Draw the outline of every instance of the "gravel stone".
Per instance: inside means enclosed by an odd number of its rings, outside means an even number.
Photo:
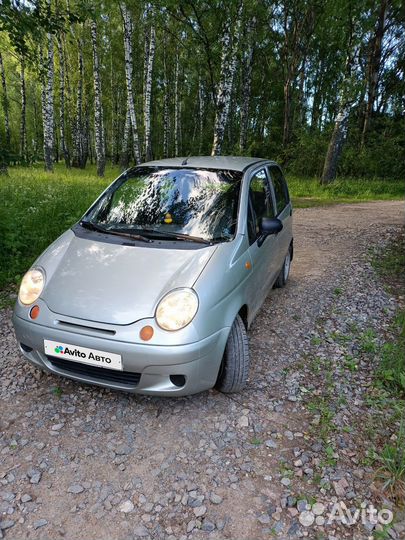
[[[204,505],[202,505],[194,509],[194,514],[196,517],[200,517],[204,515],[205,514],[207,509],[206,508]]]
[[[83,492],[84,491],[84,487],[82,485],[78,484],[72,484],[72,485],[68,487],[68,493],[75,494],[79,494]]]
[[[130,500],[126,500],[119,506],[120,512],[127,513],[132,512],[134,509],[134,505]]]
[[[214,493],[211,493],[210,496],[210,502],[217,505],[221,503],[222,503],[223,500],[222,497]]]
[[[15,521],[13,520],[5,519],[0,521],[0,530],[5,530],[10,528],[14,526],[15,525]]]
[[[43,519],[36,520],[33,525],[33,526],[35,530],[43,527],[48,524],[48,522],[47,520],[42,518]]]

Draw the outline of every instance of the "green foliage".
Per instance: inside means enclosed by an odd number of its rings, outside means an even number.
[[[28,168],[19,167],[9,168],[9,176],[0,177],[0,199],[4,202],[0,216],[0,285],[9,282],[17,282],[43,250],[68,228],[77,221],[103,189],[118,173],[118,169],[108,169],[104,180],[97,179],[94,167],[85,170],[67,170],[62,166],[57,166],[54,175],[46,174],[40,166]]]
[[[359,149],[358,142],[360,135],[359,130],[353,127],[350,132],[350,136],[344,148],[340,165],[339,171],[342,176],[352,175],[357,177],[404,178],[405,174],[404,160],[405,138],[405,131],[403,128],[403,117],[397,116],[388,118],[380,117],[375,119],[373,125],[373,130],[369,133],[366,147]],[[405,193],[405,187],[402,180],[402,192]]]
[[[391,338],[385,342],[379,351],[380,359],[376,382],[384,398],[384,402],[390,400],[394,403],[392,407],[394,411],[393,420],[400,418],[398,430],[384,446],[379,458],[381,465],[378,475],[383,484],[383,488],[389,491],[399,504],[404,504],[405,496],[405,437],[404,412],[405,384],[405,309],[401,308],[397,312],[391,328]],[[372,263],[393,294],[400,295],[404,293],[405,256],[405,238],[403,232],[398,238],[385,247],[384,251],[375,254]]]
[[[395,335],[395,339],[384,344],[381,349],[380,354],[380,364],[378,374],[379,378],[379,382],[389,389],[389,390],[402,398],[405,398],[405,310],[403,309],[398,311],[394,321],[392,329]]]
[[[396,395],[405,398],[405,309],[398,310],[392,325],[392,331],[394,338],[383,345],[380,352],[379,382]],[[405,289],[404,277],[405,273],[405,238],[402,234],[398,239],[388,245],[383,253],[376,253],[372,261],[374,267],[387,284],[390,289],[403,294]]]
[[[398,501],[403,503],[405,495],[405,431],[404,422],[402,421],[397,435],[395,439],[395,443],[389,443],[384,446],[380,456],[380,461],[382,464],[378,472],[378,476],[383,482],[383,489],[391,491]]]
[[[405,262],[405,238],[402,234],[398,239],[387,246],[383,253],[376,253],[373,258],[372,262],[374,267],[384,280],[389,284],[399,286],[399,290],[403,290],[405,286],[404,280]]]
[[[45,33],[50,33],[55,34],[63,31],[67,29],[69,24],[78,22],[81,18],[79,15],[80,11],[81,1],[77,2],[76,13],[68,9],[63,9],[60,4],[54,6],[51,1],[43,0],[32,0],[29,2],[18,2],[10,0],[2,0],[0,15],[0,30],[7,33],[12,45],[18,53],[26,57],[33,57],[34,51],[33,43],[38,42]]]
[[[320,177],[338,108],[339,97],[343,95],[352,101],[348,134],[338,168],[338,176],[364,179],[373,185],[373,178],[402,179],[405,174],[403,114],[404,76],[404,15],[398,0],[389,3],[376,101],[365,143],[361,144],[362,128],[367,100],[367,86],[370,45],[378,16],[378,6],[360,0],[345,2],[306,0],[302,2],[281,2],[275,7],[272,2],[244,1],[242,31],[237,41],[237,62],[228,122],[225,131],[223,153],[248,155],[278,159],[294,177]],[[89,19],[97,20],[103,108],[107,156],[118,164],[126,115],[126,95],[122,19],[118,2],[79,0],[71,3],[43,0],[20,1],[2,0],[0,12],[0,50],[3,56],[8,94],[11,140],[8,156],[3,155],[0,147],[0,163],[21,164],[20,149],[21,100],[19,74],[21,57],[25,58],[25,74],[27,90],[27,155],[23,159],[30,164],[42,159],[43,139],[41,116],[41,92],[44,63],[39,58],[47,52],[45,34],[52,34],[55,38],[54,108],[57,134],[59,129],[60,96],[60,62],[57,41],[61,41],[65,68],[65,140],[72,156],[79,81],[78,50],[81,41],[84,61],[83,101],[86,129],[94,151],[94,108],[93,65]],[[167,95],[169,129],[169,155],[174,155],[175,59],[179,57],[179,155],[210,154],[218,88],[220,82],[223,26],[229,16],[234,21],[238,0],[188,1],[158,0],[152,4],[146,1],[126,2],[134,24],[133,48],[134,68],[132,79],[140,140],[144,139],[144,68],[150,24],[156,28],[156,53],[154,61],[152,88],[152,145],[154,158],[163,157],[164,107]],[[245,99],[243,91],[246,72],[245,55],[250,43],[254,49],[249,102],[247,148],[239,148],[241,106]],[[345,78],[346,61],[349,54],[356,57],[351,76]],[[285,85],[290,88],[291,113],[286,116]],[[0,109],[0,140],[4,140],[4,104]],[[287,117],[290,134],[288,141],[282,141]],[[61,148],[55,148],[55,154],[61,155]],[[202,111],[198,97],[202,97]]]

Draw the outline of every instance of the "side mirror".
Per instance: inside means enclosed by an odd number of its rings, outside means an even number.
[[[282,222],[277,218],[272,218],[262,217],[260,223],[260,236],[258,240],[258,246],[260,247],[264,241],[267,236],[279,233],[283,228]]]

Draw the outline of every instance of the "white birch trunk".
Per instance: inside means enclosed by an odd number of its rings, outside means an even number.
[[[11,137],[10,129],[9,112],[9,104],[6,81],[5,72],[2,55],[0,52],[0,70],[2,89],[3,94],[2,97],[2,101],[4,116],[5,137],[6,143],[6,147],[8,151],[10,149]]]
[[[93,52],[93,69],[94,91],[94,98],[95,102],[94,109],[94,121],[95,143],[95,149],[97,164],[97,175],[103,178],[105,169],[105,151],[104,130],[104,126],[102,102],[102,96],[97,43],[97,27],[96,23],[93,19],[90,24],[91,28],[91,32]]]
[[[70,169],[70,158],[68,150],[66,143],[65,126],[65,61],[63,47],[62,37],[59,37],[57,43],[58,47],[59,63],[59,122],[60,144],[61,152],[62,152],[66,167]]]
[[[83,62],[83,51],[82,53],[83,45],[80,38],[78,41],[78,78],[76,100],[76,113],[73,128],[73,139],[74,139],[72,164],[74,167],[85,168],[88,152],[87,146],[86,123],[86,119],[83,113],[83,75],[84,71]]]
[[[152,87],[153,65],[155,53],[155,29],[153,25],[150,30],[149,41],[149,45],[147,65],[145,85],[144,104],[144,138],[145,158],[147,162],[152,158],[151,131],[151,107]]]
[[[253,63],[254,50],[252,33],[256,23],[255,19],[250,21],[247,31],[248,46],[243,58],[242,67],[243,74],[242,75],[242,94],[240,110],[240,129],[239,146],[241,153],[246,150],[247,143],[248,127],[251,90],[251,86]]]
[[[326,155],[321,181],[322,184],[327,184],[333,182],[337,173],[337,169],[344,142],[346,137],[348,120],[351,108],[349,104],[342,104],[335,121],[334,127]]]
[[[164,68],[164,76],[163,89],[164,93],[163,100],[163,155],[166,159],[169,155],[169,95],[167,69],[167,65],[165,47],[164,45],[164,56],[163,60]]]
[[[202,153],[203,139],[204,117],[205,102],[204,97],[204,89],[203,84],[201,79],[199,79],[198,93],[199,109],[199,113],[198,111],[199,117],[199,155],[203,154]]]
[[[121,1],[120,6],[123,20],[124,32],[124,45],[125,67],[127,94],[127,105],[129,112],[131,121],[133,145],[133,151],[135,159],[135,163],[138,164],[141,162],[141,155],[135,110],[132,80],[133,82],[133,70],[132,47],[132,41],[133,25],[130,13],[125,4]]]
[[[175,157],[179,156],[179,142],[180,120],[180,108],[179,85],[179,55],[177,52],[176,57],[175,73],[174,96],[174,141]]]
[[[129,142],[131,126],[131,120],[129,110],[127,109],[124,129],[122,141],[121,156],[120,161],[120,165],[122,169],[127,169],[129,164],[129,153],[128,155]]]
[[[216,112],[214,130],[214,135],[211,155],[221,155],[225,129],[228,118],[230,104],[234,77],[236,69],[237,51],[237,43],[240,32],[242,9],[243,4],[241,3],[238,12],[234,33],[231,33],[231,19],[226,20],[222,43],[221,72],[219,88],[217,96]]]
[[[146,94],[147,75],[149,62],[150,40],[149,16],[150,12],[150,6],[148,2],[146,2],[145,10],[143,15],[144,23],[144,51],[143,74],[143,85],[142,94],[144,98],[145,98]],[[145,105],[145,100],[144,101],[143,106]]]
[[[53,173],[53,159],[54,137],[54,106],[53,101],[54,79],[54,55],[53,38],[52,34],[47,34],[48,46],[48,51],[46,59],[43,93],[43,122],[44,154],[45,170]]]
[[[20,80],[21,109],[20,134],[20,152],[21,158],[25,161],[27,161],[27,143],[26,120],[26,96],[25,73],[25,60],[23,56],[21,56],[21,60],[20,67],[21,65]]]

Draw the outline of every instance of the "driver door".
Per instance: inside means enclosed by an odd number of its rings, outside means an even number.
[[[275,250],[277,241],[275,235],[269,235],[259,247],[257,240],[260,236],[260,220],[264,217],[275,218],[275,213],[266,168],[263,168],[254,173],[250,181],[247,224],[249,243],[249,252],[252,265],[252,269],[249,286],[249,296],[252,302],[251,309],[253,318],[263,303],[276,276],[277,270],[277,260],[275,256]]]

